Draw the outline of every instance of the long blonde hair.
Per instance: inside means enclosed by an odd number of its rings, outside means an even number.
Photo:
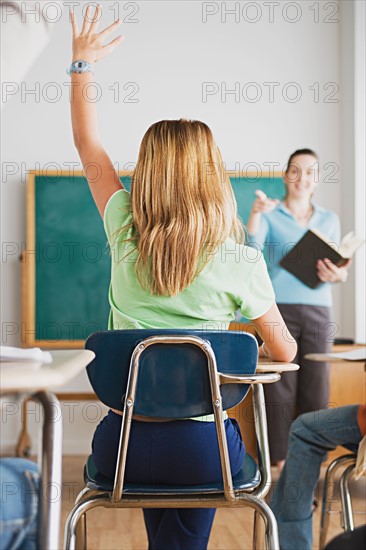
[[[130,240],[136,241],[137,252],[136,273],[142,287],[157,295],[173,296],[184,290],[205,266],[211,257],[207,250],[213,250],[230,236],[236,241],[244,242],[244,232],[242,224],[238,218],[236,201],[228,178],[222,169],[223,165],[221,156],[208,126],[200,121],[180,120],[163,120],[152,125],[144,135],[140,148],[137,164],[132,177],[131,196],[133,236]]]

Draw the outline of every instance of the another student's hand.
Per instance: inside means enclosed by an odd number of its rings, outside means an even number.
[[[82,60],[91,63],[98,61],[110,54],[114,49],[118,45],[123,41],[123,36],[119,36],[113,40],[108,44],[104,46],[103,43],[108,36],[121,24],[121,20],[117,20],[111,25],[99,33],[96,32],[100,21],[102,11],[100,5],[97,6],[93,17],[91,17],[91,5],[88,5],[85,14],[82,28],[80,33],[76,20],[74,12],[70,10],[70,19],[72,24],[73,34],[73,61]]]
[[[324,260],[318,260],[317,265],[317,272],[319,279],[323,282],[346,282],[348,276],[348,272],[347,270],[351,264],[351,259],[342,267],[338,267],[332,262],[327,258],[322,259]]]
[[[264,192],[260,190],[256,190],[255,194],[256,194],[257,198],[254,202],[252,208],[252,213],[268,213],[272,211],[280,201],[277,199],[272,199],[268,197]]]

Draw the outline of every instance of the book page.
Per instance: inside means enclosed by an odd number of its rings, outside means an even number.
[[[364,239],[362,239],[356,236],[352,230],[342,239],[340,247],[339,252],[344,258],[351,258],[359,247],[364,243]]]
[[[309,230],[319,238],[328,244],[332,248],[338,252],[343,258],[351,258],[359,247],[365,242],[364,239],[358,237],[354,234],[354,230],[345,235],[341,242],[339,246],[335,243],[328,240],[321,232],[316,229]]]

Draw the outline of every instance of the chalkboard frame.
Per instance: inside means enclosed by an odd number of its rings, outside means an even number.
[[[36,346],[48,349],[80,349],[84,348],[85,340],[49,340],[36,338],[36,248],[36,196],[35,181],[37,176],[45,177],[49,178],[54,177],[70,177],[70,172],[65,170],[53,171],[49,170],[45,173],[38,170],[29,170],[27,176],[26,207],[26,249],[22,256],[22,343],[23,347],[32,347]],[[256,182],[259,189],[261,180],[276,179],[283,178],[283,172],[262,172],[259,177],[256,172],[246,172],[244,176],[240,171],[225,171],[230,179],[237,178],[243,178],[252,180]],[[119,177],[131,177],[132,171],[118,171]],[[85,172],[81,170],[72,172],[73,177],[85,177]],[[243,330],[243,326],[235,322],[235,329]]]

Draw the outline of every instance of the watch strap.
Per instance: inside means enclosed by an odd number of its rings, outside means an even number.
[[[81,74],[88,72],[92,72],[94,75],[94,70],[92,64],[86,61],[82,60],[77,60],[72,63],[68,69],[66,69],[67,74],[69,75],[74,72],[74,73]]]

